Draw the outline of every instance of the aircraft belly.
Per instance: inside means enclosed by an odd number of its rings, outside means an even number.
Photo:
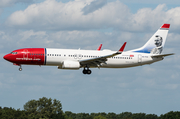
[[[63,64],[62,63],[60,59],[60,58],[47,57],[46,65],[58,66]]]
[[[124,60],[120,60],[114,61],[116,60],[112,61],[114,60],[109,60],[108,59],[107,64],[103,64],[102,67],[109,68],[123,68],[136,66],[139,64],[137,62],[133,61]]]

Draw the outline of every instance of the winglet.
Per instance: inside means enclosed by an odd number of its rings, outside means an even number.
[[[119,52],[123,52],[127,42],[125,42],[119,50]]]
[[[100,51],[102,46],[102,45],[101,43],[97,50]]]

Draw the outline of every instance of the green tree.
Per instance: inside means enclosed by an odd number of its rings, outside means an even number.
[[[119,114],[118,113],[117,118],[120,119],[131,119],[132,113],[130,112],[123,112]]]
[[[100,115],[96,113],[92,113],[89,115],[93,118],[97,116],[98,116]]]
[[[144,113],[136,113],[134,114],[133,114],[131,118],[134,119],[145,119],[146,114]]]
[[[106,116],[107,119],[116,119],[117,115],[115,113],[111,112],[112,113],[108,113]]]
[[[26,115],[24,111],[20,111],[18,108],[18,110],[14,110],[16,109],[9,107],[11,108],[6,107],[2,108],[0,106],[0,119],[14,119],[12,118],[17,119],[26,119]]]
[[[76,114],[69,111],[66,111],[65,114],[65,118],[68,119],[75,119],[76,118]]]
[[[94,117],[94,119],[107,119],[107,118],[101,115]]]
[[[145,119],[158,119],[158,116],[154,114],[147,114],[145,117]]]
[[[180,112],[176,111],[176,112],[171,111],[165,114],[160,116],[160,119],[180,119]]]
[[[61,101],[59,101],[55,99],[52,102],[52,100],[50,97],[49,99],[45,97],[41,98],[38,99],[40,100],[31,100],[27,102],[24,106],[24,110],[28,113],[28,117],[35,118],[59,118],[64,119],[63,111],[62,110],[62,106],[60,102]]]
[[[97,114],[100,115],[104,117],[106,117],[108,115],[104,112],[99,113]]]
[[[77,114],[76,115],[76,119],[90,119],[89,113],[79,113]]]

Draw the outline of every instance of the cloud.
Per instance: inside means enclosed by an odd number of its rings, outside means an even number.
[[[82,10],[83,14],[86,15],[95,11],[101,8],[105,5],[106,5],[107,1],[108,0],[94,0],[96,1],[92,1],[89,5],[88,3]]]
[[[6,52],[6,53],[18,48],[29,47],[41,47],[60,48],[70,48],[77,49],[79,48],[92,50],[97,49],[98,45],[102,43],[103,45],[102,49],[106,49],[117,50],[120,48],[123,43],[123,42],[131,40],[131,38],[135,38],[137,34],[133,34],[128,32],[124,32],[120,33],[116,31],[114,31],[110,33],[94,31],[80,31],[76,30],[72,31],[56,31],[52,32],[42,31],[26,30],[24,31],[20,30],[19,30],[11,32],[7,31],[0,31],[0,37],[1,41],[0,48],[1,52]],[[126,51],[128,48],[127,46]]]
[[[85,4],[87,0],[75,1],[71,1],[67,3],[64,3],[58,2],[54,0],[45,0],[47,1],[37,4],[33,4],[23,11],[17,11],[12,14],[11,15],[7,20],[6,25],[11,27],[18,28],[36,29],[43,30],[41,29],[60,30],[79,30],[92,29],[96,29],[104,27],[104,28],[108,27],[112,27],[118,24],[118,23],[123,24],[127,21],[127,17],[130,13],[129,14],[129,9],[124,5],[118,1],[110,3],[104,6],[99,10],[94,11],[93,14],[83,15],[82,9],[87,5]],[[126,13],[126,15],[123,14]]]
[[[133,4],[131,3],[135,4],[133,3],[138,4],[136,3],[141,4],[162,4],[163,3],[173,5],[171,4],[175,5],[179,5],[180,3],[180,1],[178,0],[171,0],[173,1],[165,0],[157,0],[159,1],[155,0],[148,1],[140,0],[134,0],[132,1],[122,0],[120,1],[124,3],[128,3]]]
[[[119,1],[111,2],[106,3],[101,0],[93,1],[89,2],[86,0],[70,1],[66,3],[58,2],[54,0],[46,0],[45,2],[33,4],[29,6],[23,11],[17,11],[10,15],[6,21],[6,25],[12,28],[22,28],[29,29],[44,30],[42,29],[51,30],[84,30],[108,28],[117,29],[127,31],[125,30],[132,31],[144,31],[145,29],[152,30],[158,29],[154,26],[159,26],[164,23],[168,23],[172,24],[172,29],[177,30],[179,29],[180,22],[177,21],[180,19],[180,7],[173,8],[168,10],[167,9],[165,4],[160,4],[154,9],[148,8],[144,8],[140,9],[134,14],[131,13],[129,8],[125,5]]]
[[[0,4],[1,2],[0,7],[1,8],[8,7],[14,5],[16,3],[31,3],[35,0],[0,0]]]

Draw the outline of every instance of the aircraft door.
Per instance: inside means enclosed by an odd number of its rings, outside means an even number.
[[[142,61],[142,55],[140,53],[138,56],[138,63],[141,63]]]
[[[28,58],[28,50],[24,50],[23,53],[23,58]]]
[[[82,57],[82,55],[80,54],[74,54],[74,59],[81,59]]]

